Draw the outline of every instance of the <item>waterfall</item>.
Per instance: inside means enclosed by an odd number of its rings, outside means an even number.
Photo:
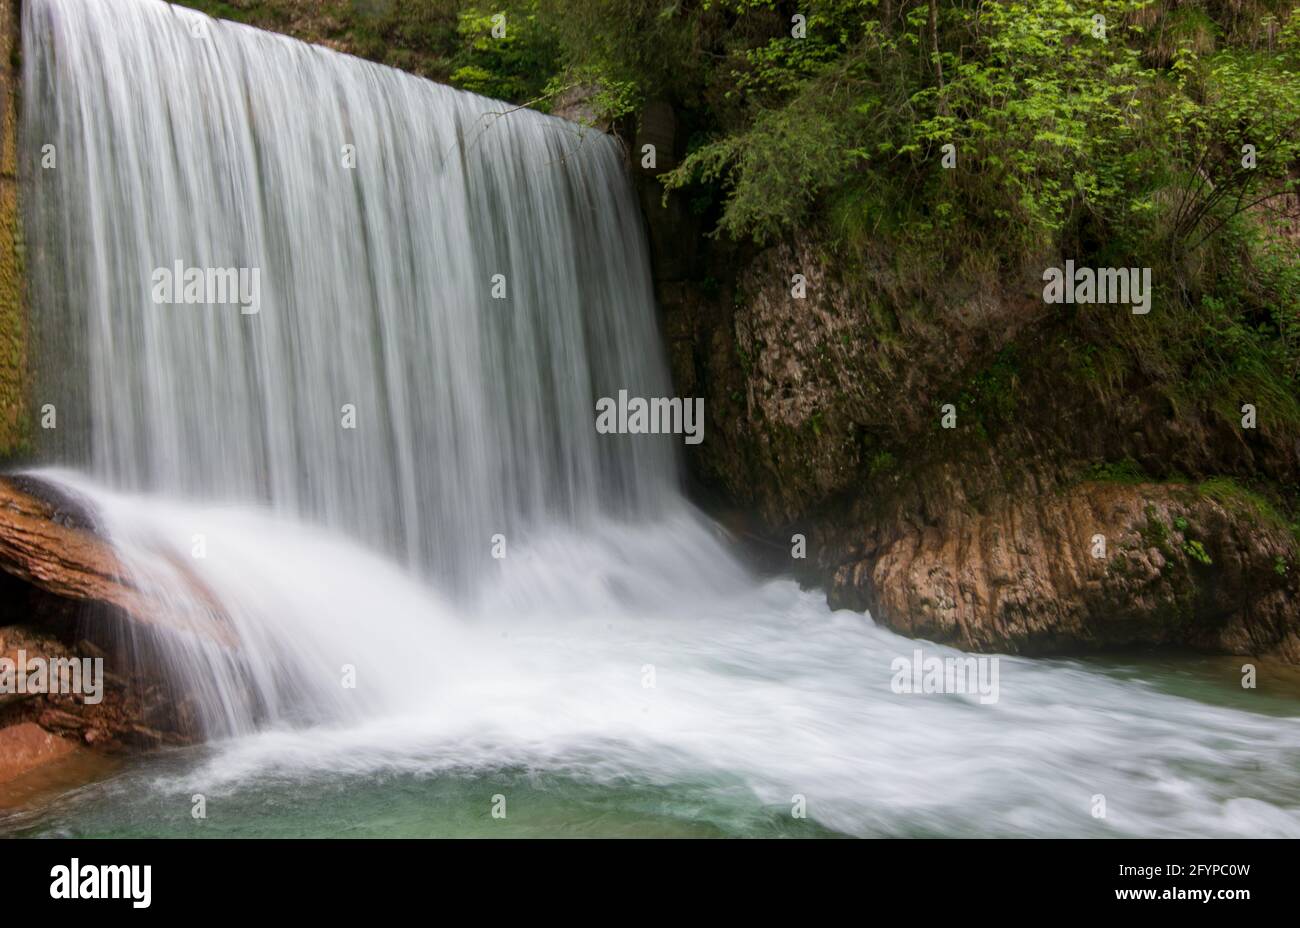
[[[110,486],[208,500],[254,502],[342,532],[422,572],[463,588],[489,567],[492,536],[515,540],[542,524],[584,525],[605,516],[637,518],[657,512],[677,495],[673,445],[665,437],[596,435],[592,403],[602,395],[667,396],[669,385],[656,325],[645,237],[618,143],[601,132],[443,86],[338,53],[152,0],[29,0],[24,4],[25,142],[35,323],[42,355],[40,402],[55,405],[60,427],[47,433],[46,459],[88,470]],[[155,286],[174,270],[237,269],[260,288],[257,302],[155,303]]]
[[[1213,704],[1188,697],[1182,673],[1001,657],[999,701],[891,689],[894,662],[919,646],[855,613],[831,613],[821,593],[746,572],[680,494],[675,437],[596,433],[598,397],[669,395],[641,222],[617,143],[604,135],[315,47],[149,0],[24,0],[23,194],[39,377],[34,402],[56,408],[57,428],[42,432],[45,478],[89,499],[134,582],[161,613],[195,620],[145,643],[195,706],[207,746],[141,760],[138,770],[75,793],[44,827],[53,833],[300,834],[431,833],[512,827],[487,815],[486,797],[509,792],[512,822],[543,821],[543,833],[635,833],[646,820],[706,834],[1300,835],[1300,722],[1235,690]],[[220,796],[220,825],[189,818],[194,794]],[[1109,819],[1088,814],[1095,794],[1110,797]]]
[[[680,505],[671,436],[596,434],[594,400],[609,395],[664,396],[670,391],[656,324],[645,237],[619,145],[607,135],[337,53],[153,0],[29,0],[23,7],[25,181],[41,403],[55,407],[58,426],[43,433],[47,462],[77,471],[58,478],[92,499],[138,585],[166,612],[221,632],[148,643],[183,689],[197,696],[203,726],[211,734],[245,733],[267,723],[365,717],[422,698],[430,677],[446,678],[468,658],[441,596],[462,600],[502,585],[502,553],[525,569],[535,545],[561,531],[598,538],[615,523],[659,519]],[[396,689],[371,678],[361,695],[341,691],[343,666],[381,667]],[[191,294],[183,290],[187,273],[202,275]],[[552,581],[545,570],[533,572],[538,590]],[[222,644],[232,630],[241,647]]]

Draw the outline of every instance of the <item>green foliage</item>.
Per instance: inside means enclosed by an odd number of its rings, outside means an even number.
[[[1128,176],[1140,171],[1131,142],[1142,127],[1144,112],[1138,89],[1146,75],[1138,51],[1124,41],[1124,18],[1146,6],[1146,0],[1108,0],[1084,5],[1060,0],[993,3],[952,13],[952,32],[963,39],[963,52],[938,55],[948,78],[917,90],[912,101],[926,116],[917,123],[902,151],[923,156],[950,142],[975,182],[934,188],[946,192],[952,216],[1015,224],[1026,244],[1042,241],[1082,213],[1124,211]],[[1109,25],[1104,39],[1092,34],[1092,15],[1104,15]]]
[[[222,0],[184,0],[179,5],[198,10],[212,17],[239,22],[249,23],[256,22],[257,18],[251,10]]]
[[[1190,44],[1183,44],[1175,53],[1172,70],[1174,76],[1162,136],[1176,156],[1166,174],[1172,189],[1177,192],[1176,207],[1167,219],[1166,236],[1174,247],[1195,248],[1252,207],[1278,205],[1299,183],[1290,170],[1300,155],[1300,75],[1287,55],[1246,48],[1226,48],[1209,55],[1198,55]],[[1247,145],[1253,148],[1255,163],[1246,164]]]
[[[440,81],[447,81],[457,47],[455,27],[457,3],[452,0],[425,3],[418,0],[348,0],[339,17],[346,25],[345,36],[362,56]],[[326,0],[325,6],[339,6],[336,0]]]
[[[1123,355],[1123,371],[1106,376],[1121,383],[1125,375],[1155,384],[1179,414],[1203,411],[1234,429],[1240,429],[1243,403],[1251,403],[1260,411],[1259,430],[1266,434],[1289,434],[1300,430],[1300,299],[1300,266],[1292,246],[1263,232],[1255,222],[1237,217],[1210,246],[1200,252],[1190,274],[1184,261],[1171,262],[1164,256],[1163,243],[1155,239],[1131,244],[1125,264],[1154,266],[1153,279],[1159,283],[1152,313],[1140,317],[1103,307],[1079,311],[1079,323],[1099,354],[1112,359],[1117,348]]]
[[[1162,229],[1171,249],[1194,247],[1258,198],[1279,203],[1299,147],[1300,73],[1295,66],[1300,30],[1289,16],[1264,47],[1226,43],[1238,30],[1222,28],[1207,3],[1157,4],[1151,0],[1016,0],[942,7],[918,3],[881,4],[876,0],[809,0],[797,8],[807,16],[807,38],[793,38],[786,6],[761,0],[711,0],[693,8],[621,0],[605,24],[593,12],[574,14],[590,47],[581,57],[640,90],[641,96],[676,96],[707,130],[665,182],[669,189],[703,186],[718,190],[720,232],[762,242],[804,223],[817,204],[853,201],[862,225],[893,227],[915,236],[985,237],[983,244],[1027,252],[1082,236],[1143,242]],[[690,63],[671,75],[649,48]],[[1259,162],[1248,170],[1239,164],[1243,144],[1255,144]],[[955,145],[956,169],[941,168],[941,148]],[[628,43],[650,21],[648,47],[632,49]],[[1098,14],[1107,20],[1104,36],[1093,33]]]
[[[887,44],[879,23],[866,17],[876,6],[875,0],[810,0],[799,8],[807,18],[805,37],[795,38],[788,20],[774,14],[775,4],[745,0],[716,0],[704,9],[715,15],[744,18],[750,29],[735,29],[720,52],[723,62],[710,77],[706,95],[713,102],[719,127],[737,126],[736,130],[717,132],[691,149],[682,164],[664,178],[666,191],[703,185],[719,189],[723,206],[717,229],[731,237],[768,241],[801,222],[823,196],[851,180],[870,153],[867,142],[885,96],[873,85],[870,52]],[[707,35],[707,20],[698,29]]]
[[[562,64],[550,78],[559,85],[592,87],[605,94],[590,101],[599,119],[611,119],[632,111],[647,100],[689,93],[703,78],[705,64],[701,59],[691,16],[684,15],[678,4],[669,0],[535,0],[535,10],[562,50]]]
[[[1196,540],[1188,539],[1183,542],[1182,549],[1187,556],[1200,563],[1207,566],[1213,563],[1211,558],[1202,543]]]
[[[449,80],[458,87],[498,99],[522,103],[535,103],[559,90],[553,76],[560,67],[559,44],[549,29],[539,22],[535,3],[524,2],[490,7],[469,6],[459,11],[457,28],[460,50],[455,58],[456,67]]]
[[[760,242],[769,240],[788,227],[790,216],[803,216],[823,191],[843,179],[855,159],[845,148],[845,127],[851,120],[852,102],[849,95],[813,85],[806,90],[804,104],[762,111],[751,128],[742,136],[730,136],[707,143],[691,152],[679,168],[667,177],[667,190],[696,183],[716,184],[728,191],[727,203],[718,228],[737,238],[748,236]],[[843,119],[826,118],[838,112]]]
[[[591,113],[595,123],[611,124],[635,113],[644,102],[635,83],[607,78],[590,69],[582,68],[569,68],[553,76],[546,85],[545,98],[552,99],[572,90],[583,93],[585,106]]]

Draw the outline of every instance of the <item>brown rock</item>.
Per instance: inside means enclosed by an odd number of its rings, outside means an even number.
[[[236,643],[227,623],[210,621],[213,615],[220,615],[214,599],[195,576],[177,565],[192,585],[192,600],[206,607],[204,615],[187,615],[173,611],[163,612],[132,584],[112,545],[92,531],[84,514],[70,515],[62,506],[32,491],[40,485],[29,479],[0,477],[0,570],[63,600],[103,604],[124,614],[131,620],[147,626],[189,630],[214,636],[229,646]]]
[[[118,607],[140,622],[155,622],[154,612],[135,589],[121,579],[125,573],[111,546],[86,529],[58,520],[56,506],[22,489],[12,478],[0,478],[0,569],[57,596],[78,601],[98,601]]]
[[[999,497],[981,511],[954,510],[930,526],[902,520],[884,527],[868,547],[871,555],[840,565],[833,574],[829,598],[833,606],[868,609],[877,620],[906,635],[957,645],[970,650],[1044,654],[1136,645],[1172,645],[1239,654],[1269,654],[1300,663],[1300,569],[1289,530],[1236,507],[1208,498],[1187,485],[1086,483],[1070,489],[1036,495]]]
[[[36,768],[67,755],[75,750],[75,745],[64,739],[51,734],[32,722],[25,722],[0,729],[0,784],[6,783]]]
[[[52,734],[95,748],[96,752],[111,753],[134,748],[189,743],[201,733],[190,700],[174,693],[158,675],[156,662],[149,659],[131,663],[123,652],[101,652],[105,667],[104,684],[97,702],[89,703],[80,695],[61,692],[23,694],[23,700],[0,701],[0,728],[30,722]],[[73,647],[40,630],[25,626],[0,627],[0,656],[16,662],[22,651],[29,660],[94,659],[84,640]],[[122,673],[109,673],[106,668],[117,665]]]

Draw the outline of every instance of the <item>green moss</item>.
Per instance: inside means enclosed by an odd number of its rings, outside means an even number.
[[[1132,458],[1127,457],[1119,461],[1109,461],[1095,462],[1090,465],[1086,473],[1086,479],[1093,481],[1126,484],[1135,484],[1147,482],[1151,479]]]
[[[869,477],[875,477],[892,471],[897,465],[897,460],[893,454],[888,451],[882,450],[874,455],[870,460],[868,470]]]
[[[1140,533],[1146,547],[1153,547],[1160,551],[1168,559],[1172,559],[1175,553],[1170,543],[1170,536],[1169,529],[1160,517],[1158,511],[1154,505],[1149,504],[1143,509],[1147,520]]]
[[[1202,482],[1197,488],[1200,495],[1213,500],[1234,512],[1248,515],[1266,524],[1289,531],[1295,540],[1296,545],[1300,547],[1300,521],[1290,519],[1262,493],[1246,487],[1230,477],[1215,477]]]
[[[3,163],[0,167],[0,462],[29,453],[31,445],[28,405],[28,332],[24,284],[25,273],[15,145],[17,118],[17,96],[0,99],[0,139],[4,139]],[[6,22],[0,37],[0,59],[15,60],[16,35]],[[9,87],[17,84],[17,74],[11,70],[6,83]],[[12,54],[3,55],[3,45],[7,43]]]

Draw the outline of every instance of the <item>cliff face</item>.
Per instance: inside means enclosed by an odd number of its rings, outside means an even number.
[[[1041,268],[1061,262],[1050,255],[1009,276],[969,260],[955,270],[920,266],[889,252],[843,255],[819,229],[759,251],[706,240],[681,202],[663,200],[654,177],[639,177],[655,255],[657,284],[677,390],[706,398],[706,440],[687,455],[706,504],[759,540],[770,564],[826,589],[832,606],[864,610],[901,633],[975,649],[1043,654],[1154,644],[1247,654],[1272,654],[1300,662],[1300,562],[1295,517],[1300,441],[1277,422],[1242,429],[1219,410],[1171,404],[1168,387],[1138,368],[1098,375],[1087,340],[1104,313],[1129,313],[1127,306],[1097,306],[1068,313],[1042,302]],[[794,557],[794,535],[806,536],[806,558]]]

